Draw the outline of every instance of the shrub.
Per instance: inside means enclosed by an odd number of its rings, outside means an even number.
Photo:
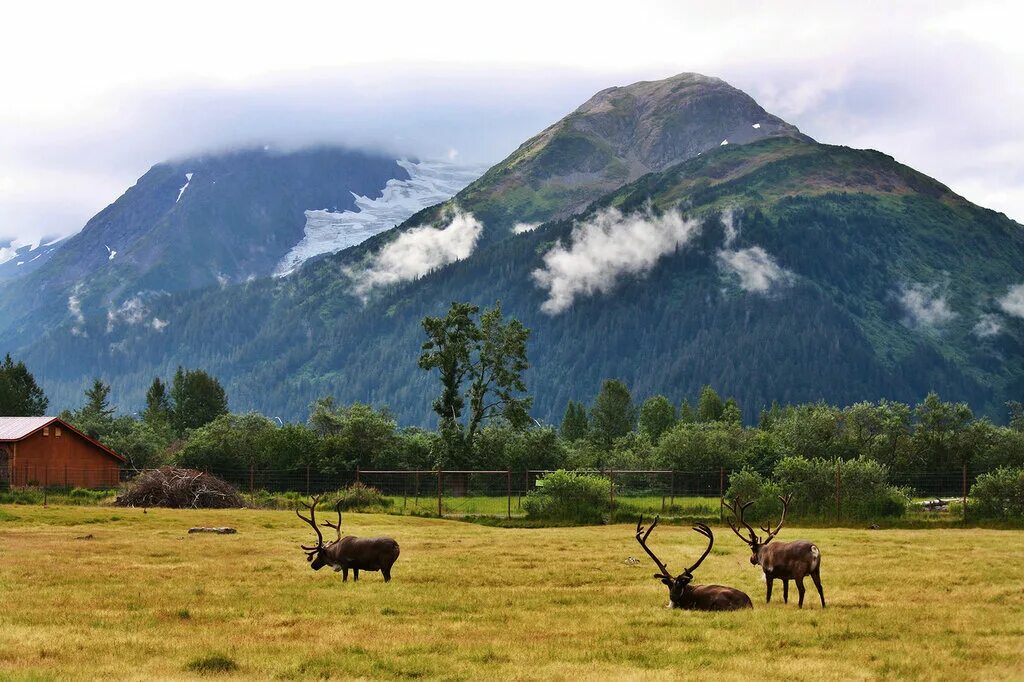
[[[558,470],[547,475],[538,481],[538,489],[530,492],[523,502],[523,507],[529,518],[576,523],[601,523],[611,509],[610,497],[611,483],[607,478],[595,475],[580,474],[563,470]]]
[[[971,515],[979,518],[998,519],[1024,519],[1024,468],[1001,467],[992,472],[980,475],[970,490],[968,510]]]
[[[393,506],[393,500],[384,496],[380,490],[357,481],[347,488],[341,491],[339,495],[329,497],[322,506],[326,508],[332,508],[340,504],[340,509],[344,511],[362,511],[374,509],[384,509]]]

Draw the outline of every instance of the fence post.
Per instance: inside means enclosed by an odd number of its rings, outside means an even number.
[[[44,468],[43,482],[44,498],[44,507],[48,506],[48,464]]]
[[[249,469],[249,481],[250,495],[252,503],[254,504],[254,463],[251,462]]]
[[[841,459],[837,458],[836,461],[835,484],[836,517],[837,523],[841,521]]]
[[[306,496],[309,496],[310,490],[310,465],[307,461],[306,470]]]
[[[674,507],[675,487],[675,472],[676,471],[672,470],[670,480],[670,508]]]
[[[355,482],[357,485],[360,484],[360,466],[357,465],[355,472]]]
[[[511,481],[511,469],[508,469],[506,473],[507,479],[507,519],[511,519],[511,496],[512,492]]]
[[[615,499],[614,490],[614,484],[615,486],[614,477],[614,470],[610,469],[608,472],[610,483],[610,505],[611,509],[614,509],[614,497]]]
[[[439,464],[437,471],[437,494],[438,516],[439,518],[443,518],[442,501],[442,494],[443,486],[442,488],[443,470]]]
[[[69,494],[70,490],[68,483],[68,467],[67,462],[64,467],[64,482],[65,492]]]
[[[724,467],[720,467],[720,486],[719,484],[720,492],[720,522],[724,521]]]
[[[965,462],[962,467],[962,519],[965,524],[967,520],[967,505],[968,489],[967,466]]]

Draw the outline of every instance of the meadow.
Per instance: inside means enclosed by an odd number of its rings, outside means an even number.
[[[755,601],[754,611],[714,614],[666,610],[667,590],[651,577],[653,567],[634,541],[632,525],[537,529],[488,527],[456,521],[392,515],[346,514],[345,532],[360,535],[389,534],[401,542],[402,552],[389,585],[373,572],[343,584],[339,574],[311,571],[297,545],[312,534],[291,512],[270,510],[190,511],[0,505],[0,679],[188,679],[202,676],[228,679],[427,678],[456,679],[689,679],[759,677],[790,679],[1022,679],[1024,670],[1024,531],[983,529],[879,530],[786,528],[783,538],[809,537],[823,549],[822,575],[829,606],[823,611],[810,596],[803,611],[792,602],[764,604],[764,586],[743,545],[727,530],[716,526],[716,548],[697,572],[697,580],[743,588]],[[664,526],[655,531],[650,543],[672,569],[679,570],[703,550],[702,540],[686,526]],[[233,536],[187,535],[196,526],[232,525],[240,532]]]

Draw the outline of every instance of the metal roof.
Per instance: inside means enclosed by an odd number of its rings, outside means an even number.
[[[42,417],[0,417],[0,441],[15,441],[20,440],[30,435],[41,428],[49,424],[58,418],[50,416],[44,416]]]

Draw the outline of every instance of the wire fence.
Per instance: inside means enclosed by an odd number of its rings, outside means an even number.
[[[374,488],[387,499],[389,511],[444,517],[486,516],[510,518],[525,515],[523,501],[551,471],[409,469],[324,471],[312,469],[271,470],[256,468],[215,470],[208,472],[232,484],[255,505],[279,506],[293,503],[296,497],[344,490],[357,483]],[[642,512],[706,518],[723,517],[723,503],[734,472],[721,469],[695,472],[668,470],[580,470],[576,472],[608,478],[609,508],[625,507]],[[33,501],[38,497],[15,492],[40,491],[44,503],[55,494],[69,495],[80,491],[113,491],[143,472],[108,467],[99,469],[23,465],[0,477],[0,500]],[[945,509],[952,500],[965,501],[975,477],[965,469],[958,472],[923,472],[890,474],[889,483],[908,490],[916,509]],[[843,478],[837,466],[834,486],[835,520],[842,521]]]

